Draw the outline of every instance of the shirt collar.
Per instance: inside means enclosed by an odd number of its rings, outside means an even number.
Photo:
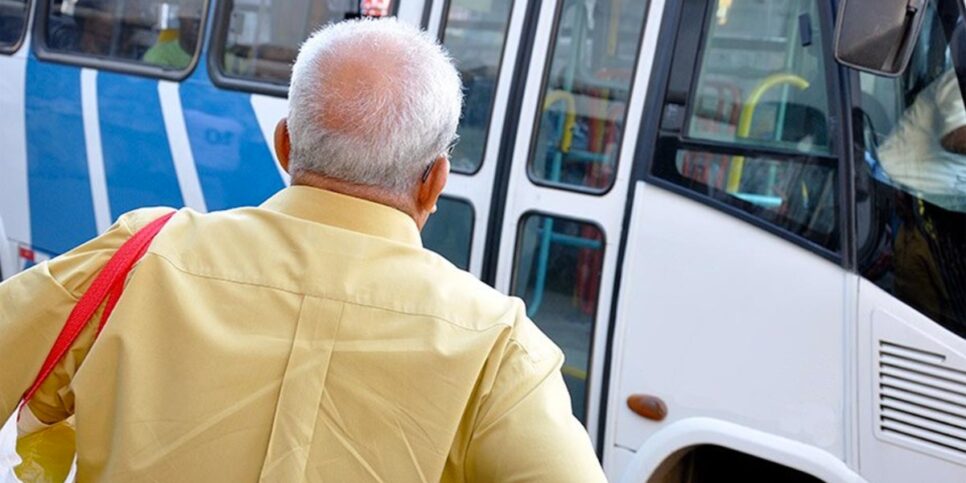
[[[320,223],[416,246],[422,246],[420,234],[415,222],[410,216],[394,208],[367,200],[307,186],[290,186],[280,191],[263,203],[260,207],[313,222]]]

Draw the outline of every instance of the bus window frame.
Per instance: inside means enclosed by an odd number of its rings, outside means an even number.
[[[627,98],[621,119],[623,124],[619,144],[615,152],[614,174],[609,181],[607,186],[602,189],[596,189],[580,185],[547,181],[535,176],[531,169],[531,165],[537,152],[537,145],[541,120],[553,58],[558,46],[557,41],[563,14],[563,4],[568,0],[556,0],[553,23],[549,38],[549,43],[543,63],[538,101],[535,110],[533,120],[533,126],[530,132],[528,152],[525,168],[527,177],[532,184],[538,186],[600,197],[607,195],[617,183],[617,170],[624,153],[624,141],[630,132],[626,123],[631,102],[635,94],[634,88],[639,65],[643,53],[643,40],[646,33],[651,4],[651,0],[646,0],[643,6],[644,16],[642,17],[640,34],[636,41],[636,54],[634,64],[630,66],[632,74],[629,80]]]
[[[601,258],[607,249],[608,234],[604,227],[598,221],[535,209],[522,212],[516,222],[515,235],[512,257],[510,279],[510,285],[508,293],[527,302],[524,295],[513,295],[516,291],[519,272],[519,266],[517,262],[524,234],[524,224],[532,217],[540,217],[582,224],[587,226],[591,226],[601,234]],[[591,375],[594,370],[594,351],[596,346],[597,326],[599,322],[609,323],[609,321],[598,321],[599,312],[602,306],[599,291],[595,298],[594,307],[594,313],[591,318],[590,339],[588,343],[588,349],[587,378],[584,383],[589,387],[584,392],[584,403],[585,413],[580,425],[586,428],[586,421],[590,416],[591,397],[592,393],[589,389]],[[604,283],[603,271],[604,265],[602,260],[600,268],[599,282]],[[608,378],[607,373],[602,373],[600,384],[604,385]],[[601,392],[602,412],[604,408],[603,400],[607,397],[605,392]],[[605,372],[609,357],[604,357]],[[610,347],[603,349],[605,354],[610,353]],[[532,324],[539,326],[534,319]],[[616,312],[611,312],[612,318]],[[612,301],[617,300],[616,295]]]
[[[202,0],[202,14],[199,20],[198,42],[192,55],[192,60],[184,69],[176,70],[166,69],[137,61],[121,60],[75,52],[68,52],[47,47],[46,30],[47,22],[51,0],[37,0],[35,4],[32,31],[33,40],[32,48],[38,59],[57,63],[138,76],[180,82],[191,76],[200,63],[200,59],[204,52],[205,35],[208,18],[212,0]]]
[[[239,91],[252,94],[259,94],[283,98],[287,98],[291,79],[283,83],[273,82],[266,80],[255,80],[250,78],[232,75],[225,72],[219,59],[223,59],[227,37],[227,32],[230,20],[230,4],[235,0],[211,0],[216,3],[208,52],[206,60],[210,79],[215,86],[225,89]],[[400,1],[406,0],[393,0],[390,9],[389,17],[397,16]],[[426,0],[427,5],[432,0]]]
[[[744,144],[719,142],[687,138],[685,129],[691,106],[691,97],[695,90],[707,32],[706,26],[713,15],[713,0],[691,0],[702,4],[704,17],[701,23],[691,22],[682,16],[687,1],[676,3],[662,20],[659,45],[672,46],[659,52],[652,74],[645,110],[638,135],[634,178],[674,193],[739,219],[826,259],[844,268],[852,268],[854,257],[854,232],[852,192],[853,177],[851,148],[853,136],[850,116],[844,116],[844,110],[849,95],[844,71],[834,60],[830,42],[823,41],[824,66],[829,102],[829,154],[820,155],[773,147],[766,148]],[[832,250],[786,228],[743,210],[738,203],[727,203],[677,184],[666,177],[658,160],[668,153],[676,153],[681,150],[701,150],[722,154],[784,158],[794,157],[809,163],[809,159],[824,158],[837,167],[836,200],[838,205],[835,219],[839,241],[837,249]],[[682,120],[676,128],[664,128],[665,110],[669,104],[670,80],[679,42],[690,36],[697,35],[695,51],[681,57],[682,62],[692,59],[686,71],[688,89],[682,93],[684,99],[675,99]],[[831,39],[834,14],[829,2],[818,0],[818,25],[824,39]]]
[[[486,159],[486,154],[490,146],[489,137],[493,121],[493,114],[496,103],[496,92],[501,76],[504,72],[503,66],[507,49],[507,40],[513,13],[517,0],[509,0],[509,7],[505,25],[502,33],[503,37],[497,68],[493,93],[488,112],[486,127],[484,131],[484,141],[480,156],[480,161],[473,170],[462,170],[453,168],[451,172],[467,176],[474,176],[481,170]],[[449,19],[450,7],[454,0],[445,0],[437,34],[440,43],[445,49],[445,34]],[[426,0],[425,4],[427,9],[432,4],[432,0]],[[400,0],[396,0],[394,5],[398,5]],[[426,18],[428,22],[428,12]]]
[[[215,0],[216,6],[213,21],[213,27],[206,61],[210,78],[213,84],[220,88],[255,94],[261,94],[284,98],[288,96],[290,81],[283,84],[262,80],[254,80],[249,78],[231,75],[224,72],[223,67],[219,61],[224,55],[230,18],[231,4],[234,0]]]
[[[847,71],[850,96],[850,105],[853,119],[852,124],[857,132],[853,133],[854,141],[852,145],[852,158],[856,160],[863,160],[865,156],[865,151],[868,147],[864,138],[864,131],[866,124],[862,107],[862,94],[860,76],[860,71],[848,67]],[[864,265],[867,259],[874,254],[875,249],[874,242],[879,241],[870,235],[873,228],[871,223],[865,232],[860,231],[858,224],[858,205],[856,201],[858,193],[859,177],[862,170],[855,167],[854,171],[855,182],[852,191],[852,209],[853,216],[851,230],[854,234],[854,240],[853,244],[855,265],[853,269],[858,276],[863,278]],[[866,239],[866,244],[860,245],[860,241]]]
[[[433,0],[424,0],[423,5],[423,9],[420,20],[420,27],[424,30],[428,30],[431,13],[432,8]],[[398,12],[398,6],[400,1],[406,1],[404,0],[395,0],[392,7],[393,12],[393,16],[396,16]]]
[[[10,56],[16,54],[24,44],[28,30],[31,29],[31,22],[33,15],[35,4],[34,0],[26,0],[25,7],[24,23],[17,41],[9,45],[0,45],[0,54]]]

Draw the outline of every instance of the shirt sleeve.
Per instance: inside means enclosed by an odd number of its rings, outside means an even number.
[[[100,236],[62,255],[20,273],[0,284],[0,368],[0,420],[6,421],[17,407],[23,394],[32,384],[63,326],[78,300],[117,249],[140,227],[170,210],[153,208],[134,211],[121,217],[117,223]],[[94,329],[100,319],[100,309],[81,333],[76,342],[41,386],[28,405],[41,423],[53,423],[67,418],[73,411],[73,400],[69,388],[69,383],[94,340]]]
[[[564,358],[560,350],[525,317],[514,330],[516,334],[508,345],[492,389],[481,406],[481,411],[467,450],[465,471],[466,481],[492,481],[509,482],[526,481],[569,482],[589,482],[606,481],[585,429],[572,414],[569,395],[560,371]]]
[[[940,124],[940,138],[945,136],[957,129],[966,125],[966,110],[959,87],[958,80],[954,70],[949,70],[940,77],[938,89],[936,95],[936,100],[938,111]]]

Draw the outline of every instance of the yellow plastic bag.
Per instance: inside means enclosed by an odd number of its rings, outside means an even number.
[[[53,482],[64,482],[68,476],[73,465],[76,447],[73,418],[50,425],[46,425],[37,420],[30,410],[25,407],[18,423],[18,437],[16,443],[16,451],[22,461],[14,469],[15,474],[21,481],[42,483]]]

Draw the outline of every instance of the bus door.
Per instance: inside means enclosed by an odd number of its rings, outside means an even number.
[[[665,458],[687,447],[712,444],[775,457],[777,445],[801,468],[803,458],[812,454],[832,455],[837,468],[851,459],[847,422],[845,339],[849,295],[855,292],[846,265],[843,205],[844,155],[848,137],[842,119],[839,71],[831,55],[831,2],[816,0],[687,0],[665,4],[661,30],[659,60],[655,64],[640,137],[615,320],[604,448],[604,465],[613,478],[632,468],[625,481],[644,481]]]
[[[966,112],[962,97],[964,58],[962,2],[931,2],[907,71],[895,78],[853,72],[852,85],[857,138],[855,143],[856,185],[857,269],[859,276],[857,339],[859,456],[861,475],[869,481],[963,481],[966,476],[966,142]]]
[[[531,64],[522,101],[517,138],[507,163],[511,163],[505,199],[498,200],[502,221],[495,284],[498,289],[525,299],[529,316],[563,350],[566,360],[562,371],[570,393],[573,412],[595,438],[599,418],[603,365],[614,277],[635,136],[625,136],[628,125],[633,135],[642,110],[644,71],[649,70],[655,37],[645,35],[647,2],[562,0],[539,4]]]
[[[464,87],[464,107],[458,133],[459,139],[451,152],[451,171],[445,191],[438,204],[438,211],[430,218],[422,233],[425,246],[443,255],[456,265],[480,277],[490,228],[490,212],[504,126],[508,111],[508,102],[520,48],[522,35],[527,8],[527,0],[437,0],[426,5],[428,18],[426,29],[439,37],[457,65]]]

